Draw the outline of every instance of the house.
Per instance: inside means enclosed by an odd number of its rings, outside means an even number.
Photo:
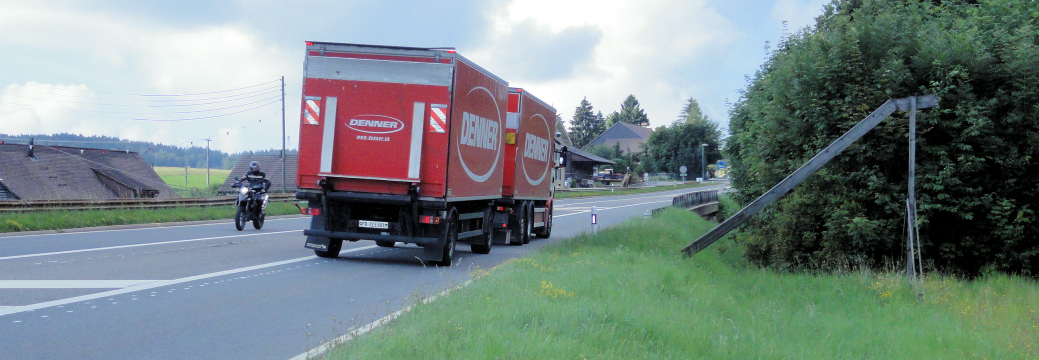
[[[232,169],[230,174],[218,190],[218,194],[226,195],[235,193],[236,189],[231,186],[235,183],[235,177],[243,177],[249,170],[249,164],[253,161],[258,161],[262,171],[266,174],[266,178],[271,181],[270,192],[283,192],[282,162],[281,155],[243,155]],[[293,155],[285,154],[285,175],[284,180],[286,192],[292,193],[296,191],[296,185],[297,163],[298,155],[292,154]]]
[[[593,175],[595,166],[600,165],[612,165],[614,162],[580,149],[568,148],[569,157],[566,163],[566,179],[575,179],[580,182],[591,179]]]
[[[652,129],[624,122],[618,122],[597,137],[584,147],[584,150],[594,146],[600,146],[612,148],[615,144],[619,144],[622,151],[634,153],[641,151],[641,145],[648,140]]]
[[[164,182],[138,153],[128,151],[73,147],[15,144],[0,144],[0,200],[98,200],[140,198],[179,198],[180,196]]]

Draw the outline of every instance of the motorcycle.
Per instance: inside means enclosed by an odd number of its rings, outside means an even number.
[[[237,187],[239,193],[236,203],[235,226],[241,232],[244,228],[246,222],[252,221],[254,229],[261,229],[264,223],[265,217],[265,210],[268,204],[269,197],[264,191],[264,183],[260,182],[251,182],[247,180],[243,180],[236,177],[234,187]],[[247,182],[249,185],[242,184]]]

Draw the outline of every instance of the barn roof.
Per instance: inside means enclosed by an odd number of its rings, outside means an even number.
[[[31,146],[22,144],[0,144],[0,200],[44,200],[113,199],[139,197],[176,198],[181,197],[165,183],[139,154],[135,152],[73,147],[35,145]]]
[[[647,141],[653,129],[623,122],[619,122],[605,131],[588,144],[585,149],[595,146],[613,147],[614,145],[619,143],[621,149],[634,153],[641,151],[640,145]]]
[[[243,177],[249,170],[249,163],[255,160],[261,164],[261,170],[266,174],[266,178],[271,181],[270,192],[282,192],[282,161],[280,155],[243,155],[232,169],[230,174],[218,190],[218,194],[230,194],[236,191],[230,186],[235,182],[234,177]],[[296,181],[297,163],[298,155],[292,154],[287,154],[285,158],[285,166],[286,174],[285,179],[287,192],[296,192]]]

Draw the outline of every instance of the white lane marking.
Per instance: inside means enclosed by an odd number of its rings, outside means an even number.
[[[66,305],[89,300],[99,299],[107,297],[183,283],[261,269],[315,259],[321,259],[316,256],[309,256],[299,258],[216,272],[170,280],[162,280],[149,283],[138,286],[69,298],[22,306],[16,306],[0,309],[0,316],[8,315],[58,306]],[[363,247],[345,250],[341,251],[341,254],[376,248],[376,244]]]
[[[118,231],[146,230],[165,229],[187,227],[210,226],[223,226],[227,224],[233,223],[233,221],[223,222],[199,224],[182,225],[162,226],[146,227],[118,229],[87,231],[70,231],[58,233],[35,234],[21,235],[11,235],[9,236],[0,234],[0,240],[14,238],[40,236],[67,235],[89,234]],[[308,218],[304,216],[297,217],[290,217],[274,219],[268,219],[264,222],[269,222],[287,220],[294,220]],[[137,224],[140,225],[148,225],[146,224]]]
[[[640,203],[619,206],[613,207],[607,207],[597,208],[597,210],[609,210],[627,207],[636,206],[666,202],[672,202],[669,200],[662,200],[658,201],[655,201]],[[560,215],[553,215],[553,217],[562,217],[581,214],[586,213],[590,213],[590,208],[586,208],[588,209],[580,210],[577,212],[568,214]]]
[[[325,353],[330,348],[338,344],[342,344],[350,340],[373,330],[379,326],[385,324],[407,312],[411,311],[413,305],[408,306],[381,318],[328,342],[324,343],[317,347],[294,357],[288,360],[304,360],[317,358]],[[449,289],[445,290],[438,294],[422,300],[421,304],[427,304],[434,301],[438,297],[445,296],[451,291],[463,288],[471,284],[472,279]]]
[[[114,288],[125,288],[160,280],[0,280],[0,289],[91,289]]]
[[[189,242],[203,241],[227,238],[268,235],[280,234],[294,232],[302,232],[299,230],[289,230],[287,231],[243,234],[203,238],[179,240],[151,243],[135,244],[97,248],[93,248],[74,250],[55,252],[31,254],[4,257],[0,257],[0,260],[4,260],[25,258],[66,254],[86,252],[118,249],[167,244]]]

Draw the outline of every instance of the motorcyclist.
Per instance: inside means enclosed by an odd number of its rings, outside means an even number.
[[[258,161],[252,161],[249,167],[249,171],[242,177],[242,181],[248,181],[251,187],[254,183],[261,182],[263,183],[263,193],[267,192],[271,185],[271,181],[266,178],[266,174],[260,170],[260,165]]]

